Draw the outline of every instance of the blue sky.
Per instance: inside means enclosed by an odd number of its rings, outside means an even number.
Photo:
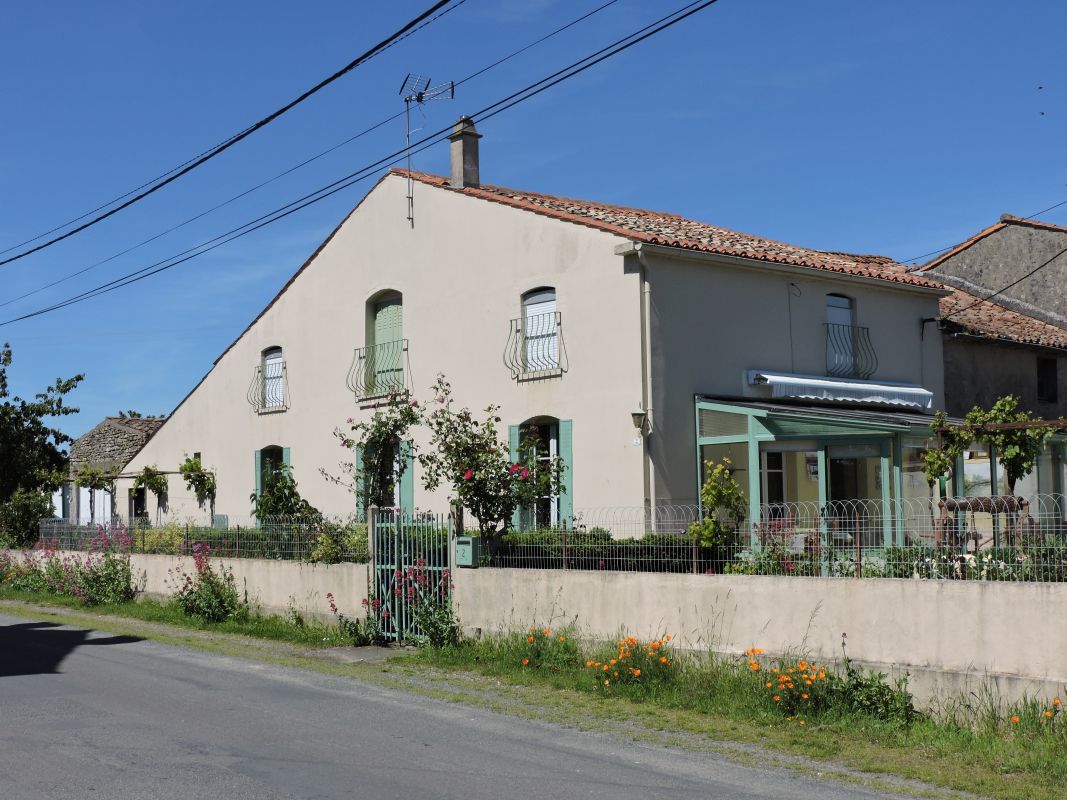
[[[1067,26],[1067,4],[1055,1],[862,3],[830,0],[723,0],[691,19],[482,126],[482,181],[674,212],[735,229],[818,248],[888,254],[904,261],[962,240],[1007,212],[1026,215],[1067,199],[1067,83],[1062,32]],[[0,250],[11,246],[131,189],[222,140],[295,96],[424,9],[430,2],[144,2],[72,3],[55,0],[7,0],[0,29],[0,95],[7,116],[0,130]],[[70,401],[83,411],[62,424],[75,436],[121,408],[164,414],[174,407],[368,187],[370,180],[277,224],[133,287],[33,320],[0,327],[0,339],[14,346],[13,390],[30,394],[58,376],[88,374]],[[246,189],[403,108],[396,91],[407,71],[429,74],[435,82],[462,77],[604,2],[597,0],[468,0],[454,12],[367,64],[209,164],[94,229],[0,270],[0,303],[110,256]],[[51,290],[0,307],[0,320],[33,310],[206,240],[403,146],[403,125],[401,119],[192,224]],[[454,102],[433,104],[418,124],[438,129],[683,4],[620,0],[591,19],[461,88]],[[419,169],[447,171],[447,148],[440,146],[415,158]],[[1067,205],[1042,218],[1067,224]]]

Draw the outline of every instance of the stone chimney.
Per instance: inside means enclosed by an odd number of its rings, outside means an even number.
[[[479,176],[479,148],[478,141],[481,137],[476,130],[473,121],[468,116],[464,115],[456,123],[449,138],[450,142],[450,150],[451,172],[450,185],[454,188],[478,187],[480,183]]]

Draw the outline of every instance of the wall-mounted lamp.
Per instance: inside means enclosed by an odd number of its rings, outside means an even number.
[[[637,410],[631,412],[631,416],[634,427],[643,435],[651,433],[651,425],[650,412],[644,409],[639,405]]]

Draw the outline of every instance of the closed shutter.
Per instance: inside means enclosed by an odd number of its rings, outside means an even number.
[[[513,464],[519,461],[520,425],[509,425],[509,458]],[[522,509],[517,507],[513,513],[512,522],[511,526],[513,530],[521,530],[522,526]]]
[[[356,497],[356,511],[357,515],[360,519],[364,519],[367,511],[364,500],[366,483],[363,471],[362,446],[357,445],[354,449],[354,481]]]
[[[379,302],[375,307],[374,330],[374,349],[370,366],[372,371],[375,392],[397,391],[403,388],[403,346],[402,301],[399,297]]]
[[[408,441],[400,442],[399,463],[404,466],[400,481],[400,489],[399,494],[401,511],[401,515],[414,515],[414,450],[412,442]]]
[[[287,447],[282,449],[282,462],[285,467],[289,470],[291,470],[291,449]]]
[[[561,479],[561,491],[559,499],[559,510],[560,524],[569,528],[573,527],[573,449],[572,420],[559,420],[559,438],[558,442],[559,456],[562,462],[563,468]]]
[[[263,469],[262,450],[258,450],[254,452],[255,475],[254,480],[255,492],[257,496],[262,495]]]
[[[284,407],[285,403],[284,368],[283,352],[279,347],[265,353],[263,359],[263,406],[267,409],[275,409]]]

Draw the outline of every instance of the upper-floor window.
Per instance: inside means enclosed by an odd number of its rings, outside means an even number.
[[[1037,396],[1039,402],[1052,403],[1058,403],[1058,359],[1038,357],[1037,362]]]
[[[566,355],[562,342],[561,319],[557,307],[556,290],[552,287],[539,287],[523,294],[521,298],[521,316],[511,322],[511,332],[504,357],[505,362],[516,378],[546,377],[560,374],[567,370]]]
[[[285,408],[285,367],[282,347],[272,347],[262,351],[262,410],[279,410]]]
[[[877,356],[871,343],[868,329],[855,325],[855,313],[853,299],[839,294],[826,294],[826,362],[828,374],[836,377],[868,379],[877,370]]]
[[[407,385],[405,371],[407,359],[407,342],[403,334],[403,298],[399,292],[389,291],[376,295],[367,304],[365,339],[366,346],[357,349],[348,377],[348,385],[358,398],[374,397],[404,390]]]

